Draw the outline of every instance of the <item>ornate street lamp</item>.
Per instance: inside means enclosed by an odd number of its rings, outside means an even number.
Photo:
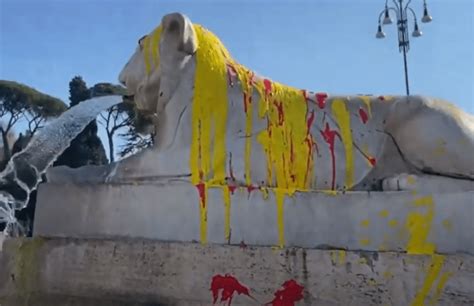
[[[407,66],[407,53],[409,50],[409,41],[408,18],[408,12],[412,12],[414,23],[414,28],[412,34],[413,37],[419,37],[423,34],[419,27],[416,15],[413,9],[409,6],[412,0],[408,0],[407,4],[404,4],[405,0],[392,0],[394,6],[388,6],[388,0],[386,0],[385,9],[380,13],[378,21],[378,29],[376,34],[376,38],[381,39],[385,38],[386,35],[383,31],[383,25],[388,25],[393,23],[392,17],[390,13],[393,11],[397,22],[399,49],[403,53],[405,74],[406,94],[409,95],[408,69]],[[423,0],[423,16],[420,20],[424,23],[428,23],[433,20],[428,11],[426,0]]]

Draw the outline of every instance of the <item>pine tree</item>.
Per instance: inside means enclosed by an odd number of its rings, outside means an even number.
[[[55,163],[55,166],[64,165],[68,166],[72,168],[76,168],[87,165],[98,165],[107,164],[108,162],[103,144],[97,134],[98,129],[96,121],[94,120],[71,142],[71,146],[65,150]],[[79,76],[75,76],[69,84],[70,100],[70,108],[81,102],[90,98],[90,92],[84,80]]]

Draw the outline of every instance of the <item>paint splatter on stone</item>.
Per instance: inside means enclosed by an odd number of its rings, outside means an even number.
[[[288,280],[283,284],[281,289],[277,290],[274,294],[274,299],[270,302],[264,305],[279,306],[295,306],[295,303],[303,299],[304,287],[296,282],[295,280]]]
[[[250,297],[249,289],[241,284],[236,278],[227,274],[223,276],[221,275],[216,275],[212,278],[210,291],[212,292],[213,300],[213,304],[216,304],[219,298],[219,292],[221,297],[219,302],[227,302],[227,305],[230,306],[235,293],[239,295],[242,294],[246,295]]]

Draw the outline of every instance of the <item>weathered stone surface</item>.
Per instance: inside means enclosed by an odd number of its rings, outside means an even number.
[[[154,181],[137,184],[91,184],[87,185],[67,184],[43,184],[39,189],[34,231],[36,235],[46,236],[91,238],[114,237],[142,238],[184,242],[201,241],[201,227],[207,230],[206,237],[208,242],[223,244],[238,244],[242,241],[250,245],[272,246],[281,245],[314,248],[332,247],[353,250],[377,251],[381,250],[427,252],[430,247],[441,253],[453,253],[462,252],[474,254],[474,207],[473,202],[474,192],[455,193],[413,194],[409,192],[354,192],[335,195],[320,193],[297,193],[290,197],[286,197],[283,209],[279,212],[273,192],[269,190],[267,199],[259,189],[251,192],[244,188],[235,191],[226,207],[222,188],[209,188],[206,201],[207,221],[202,220],[199,194],[196,187],[187,182]],[[226,219],[230,233],[230,238],[226,237]]]
[[[285,281],[293,280],[304,287],[304,297],[296,305],[419,305],[432,303],[442,305],[473,305],[474,299],[474,257],[470,255],[411,255],[389,252],[348,252],[340,250],[313,250],[297,248],[277,249],[266,247],[227,246],[161,242],[146,240],[136,240],[48,239],[37,238],[19,240],[7,239],[0,255],[0,302],[25,299],[29,298],[29,303],[20,305],[39,305],[34,301],[50,301],[53,306],[55,301],[69,301],[70,305],[112,305],[114,300],[119,305],[212,305],[211,283],[213,276],[229,274],[247,288],[255,301],[244,295],[235,294],[231,305],[257,305],[270,302]]]

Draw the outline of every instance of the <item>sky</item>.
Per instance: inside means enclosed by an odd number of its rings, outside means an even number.
[[[13,80],[23,83],[68,102],[68,82],[76,75],[81,75],[90,87],[99,82],[118,83],[118,74],[133,52],[140,37],[154,29],[160,22],[163,15],[173,12],[185,13],[194,23],[201,24],[215,33],[238,61],[262,75],[283,83],[300,88],[337,94],[405,94],[405,87],[402,56],[398,49],[397,32],[394,24],[383,27],[388,37],[382,40],[375,39],[379,14],[384,8],[385,0],[234,0],[206,1],[202,0],[174,1],[146,0],[0,0],[0,79]],[[419,24],[423,33],[422,38],[410,38],[411,48],[408,54],[408,67],[411,94],[420,94],[446,99],[472,114],[474,110],[474,0],[426,0],[434,22]],[[422,0],[413,0],[411,6],[420,19],[422,14]],[[408,24],[413,27],[412,17]]]

